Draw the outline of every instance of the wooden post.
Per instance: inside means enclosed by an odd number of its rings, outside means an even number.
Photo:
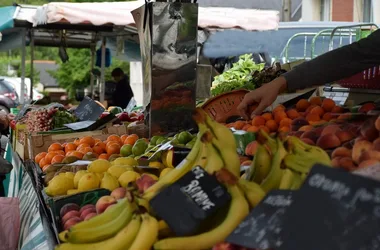
[[[287,22],[291,21],[291,0],[283,0],[282,11],[282,21]]]

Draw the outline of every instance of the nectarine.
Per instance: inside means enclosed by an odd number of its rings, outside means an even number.
[[[71,218],[76,217],[80,218],[80,212],[78,211],[73,210],[68,212],[61,218],[62,224],[63,224]]]
[[[77,217],[73,217],[71,218],[64,223],[64,230],[66,230],[70,229],[70,228],[78,223],[84,221],[81,218]]]
[[[340,147],[336,148],[333,152],[332,151],[331,158],[342,157],[351,157],[352,155],[352,150],[349,149],[344,147]]]
[[[65,204],[60,210],[60,216],[62,217],[67,213],[70,211],[79,211],[80,209],[79,205],[78,205],[74,203],[67,203],[69,204]]]
[[[372,143],[368,141],[364,140],[359,140],[361,141],[356,141],[353,147],[352,152],[352,157],[353,161],[357,164],[359,164],[360,160],[360,158],[363,152],[369,151],[372,147]]]
[[[359,168],[364,168],[372,166],[379,164],[380,164],[380,161],[373,159],[369,160],[367,160],[360,163],[358,167]]]
[[[342,130],[341,129],[338,125],[328,125],[326,126],[325,126],[321,134],[321,136],[328,135],[328,134],[332,134],[336,135],[337,132]]]
[[[110,195],[111,196],[113,197],[117,200],[121,199],[125,197],[127,192],[126,188],[122,187],[120,187],[115,189],[114,189]]]
[[[103,213],[106,209],[109,206],[117,203],[117,201],[114,197],[110,196],[103,196],[97,201],[96,206],[96,212],[99,214]]]
[[[376,127],[375,124],[376,119],[367,119],[362,125],[360,131],[361,135],[365,138],[370,141],[373,141],[379,137],[379,132]]]
[[[340,140],[339,139],[335,134],[325,134],[327,135],[322,135],[322,136],[318,138],[317,142],[317,146],[318,146],[323,149],[332,149],[340,146],[341,144]]]

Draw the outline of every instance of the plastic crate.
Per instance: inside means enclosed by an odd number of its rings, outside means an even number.
[[[347,88],[366,89],[380,89],[380,66],[376,66],[376,67],[371,68],[362,72],[347,78],[337,81],[337,83],[343,87]]]

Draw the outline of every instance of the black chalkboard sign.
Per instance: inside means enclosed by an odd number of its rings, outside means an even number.
[[[265,249],[274,248],[281,244],[280,234],[282,227],[282,222],[284,218],[284,215],[293,201],[293,198],[296,191],[280,190],[275,190],[268,193],[266,197],[260,202],[234,231],[227,237],[226,241],[230,243],[248,248],[252,248]]]
[[[323,249],[346,250],[371,250],[380,249],[380,182],[370,179],[348,173],[344,171],[319,165],[316,165],[311,171],[303,186],[298,192],[296,197],[287,212],[284,221],[281,236],[283,243],[277,250],[319,250]]]
[[[210,175],[202,168],[196,165],[192,170],[177,181],[163,190],[150,201],[150,204],[154,212],[167,223],[172,230],[179,236],[190,235],[195,233],[202,227],[204,222],[222,208],[228,204],[231,198],[230,194],[227,191],[217,180],[215,176]]]
[[[178,166],[187,156],[190,152],[191,150],[190,148],[174,146],[172,150],[173,150],[173,158],[172,165],[174,166]]]
[[[75,116],[81,121],[96,121],[99,117],[104,111],[104,108],[100,106],[100,105],[90,98],[86,96],[85,96],[83,100],[74,111]]]

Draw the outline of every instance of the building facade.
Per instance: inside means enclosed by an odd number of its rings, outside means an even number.
[[[342,21],[365,22],[373,22],[380,25],[380,0],[302,0],[302,21]]]

